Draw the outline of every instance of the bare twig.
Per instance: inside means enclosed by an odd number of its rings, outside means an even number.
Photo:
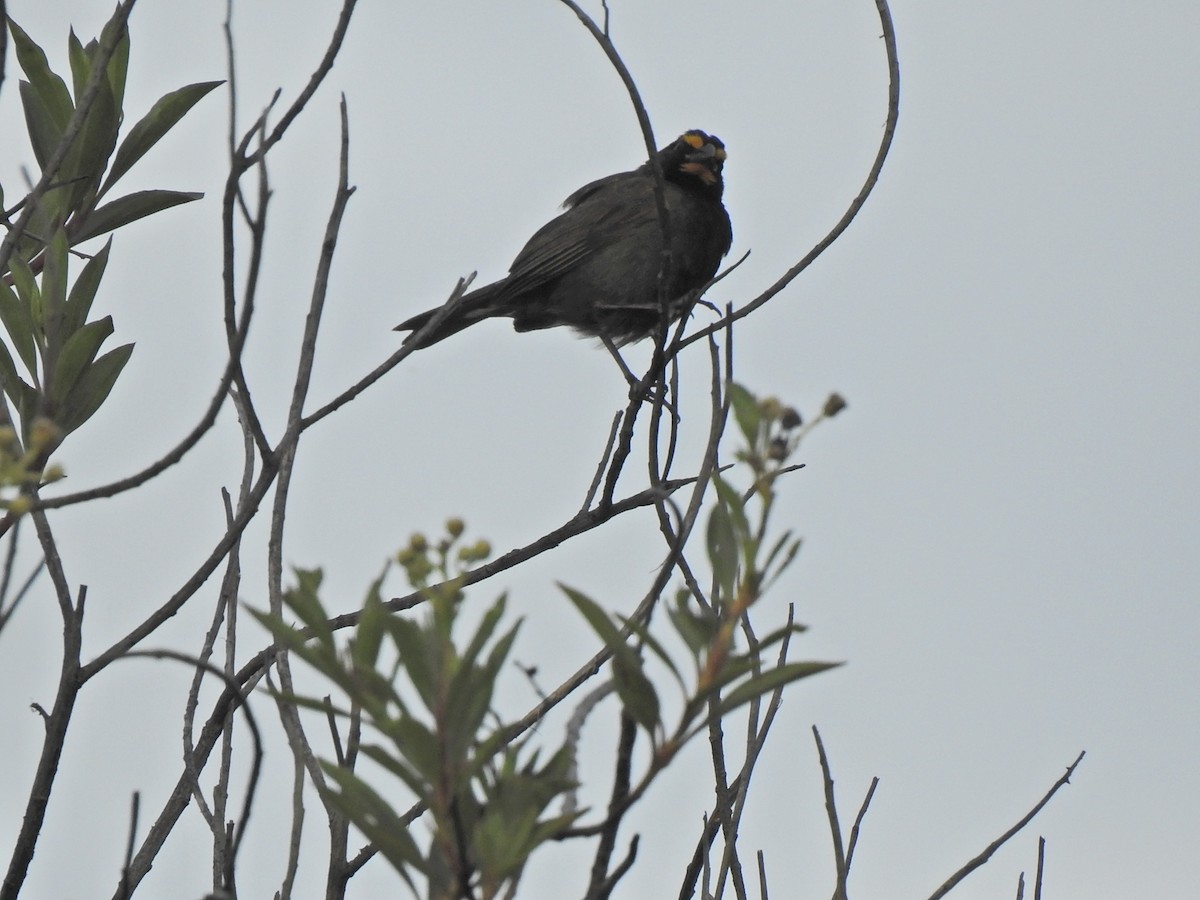
[[[607,900],[621,878],[629,871],[636,859],[640,836],[635,834],[632,838],[626,855],[618,865],[609,875],[601,886],[597,896],[597,900]]]
[[[883,135],[873,164],[862,187],[841,218],[826,235],[806,255],[756,298],[727,317],[731,322],[743,318],[763,305],[780,292],[837,240],[856,217],[876,185],[892,144],[899,116],[900,76],[895,31],[888,3],[884,0],[874,0],[881,23],[889,74],[888,109]],[[694,333],[681,343],[685,346],[721,329],[725,323],[723,319]]]
[[[63,652],[58,685],[54,702],[48,714],[43,710],[44,732],[42,748],[30,787],[20,830],[14,843],[10,864],[0,889],[0,900],[16,900],[23,884],[41,832],[64,746],[68,727],[82,682],[80,675],[80,655],[82,640],[82,629],[87,589],[81,586],[76,603],[72,603],[68,584],[51,530],[44,514],[36,511],[31,514],[37,531],[47,568],[58,598],[63,622]]]
[[[1044,836],[1039,836],[1038,853],[1038,857],[1034,889],[1034,900],[1041,900],[1042,896],[1042,892],[1045,856],[1045,840]]]
[[[619,410],[614,415],[606,444],[592,481],[585,496],[585,499],[581,507],[581,512],[589,509],[594,501],[604,475],[605,469],[611,456],[621,422],[622,414]]]
[[[872,780],[854,821],[846,851],[846,863],[847,877],[851,867],[860,832],[860,828],[879,782],[877,775]]]
[[[752,703],[747,725],[747,746],[741,769],[734,781],[728,813],[729,825],[723,825],[726,837],[726,849],[723,855],[719,877],[723,876],[726,869],[737,863],[730,845],[735,844],[739,827],[743,817],[750,783],[756,766],[780,707],[785,685],[773,689],[760,725],[758,721],[761,705],[760,699],[756,698]],[[794,604],[789,604],[786,626],[789,630],[782,641],[777,656],[777,665],[783,665],[787,660],[792,633],[790,629],[794,622],[795,609]],[[748,651],[755,660],[755,675],[762,670],[756,649],[758,643],[749,624],[748,617],[743,616],[743,624],[749,647]],[[740,871],[735,870],[733,874],[740,878]],[[718,881],[718,897],[721,882]]]
[[[268,589],[272,614],[283,615],[283,537],[290,488],[298,444],[302,431],[301,421],[303,408],[309,389],[316,352],[316,341],[327,295],[334,254],[344,214],[354,188],[348,184],[349,133],[347,105],[343,95],[340,106],[341,135],[338,182],[319,258],[295,376],[284,436],[276,455],[279,463],[278,481],[274,497],[268,540]],[[287,872],[284,882],[285,900],[299,865],[300,837],[304,817],[303,792],[304,770],[325,797],[325,774],[305,732],[295,704],[276,693],[276,706],[296,764],[293,810],[293,824]],[[287,651],[281,646],[277,651],[276,664],[283,696],[296,695]]]
[[[380,379],[421,346],[418,340],[409,340],[370,372],[322,406],[302,418],[300,424],[301,430],[305,430],[342,407]],[[463,296],[474,277],[474,272],[466,278],[460,278],[446,303],[429,323],[417,335],[433,330]]]
[[[40,558],[5,608],[0,602],[0,632],[11,619],[20,604],[29,593],[40,574],[45,570],[45,559]],[[13,529],[5,562],[5,584],[0,593],[0,598],[7,596],[8,582],[16,553],[17,537],[19,533],[19,522],[18,527]]]
[[[616,881],[610,881],[608,869],[624,810],[624,803],[629,791],[633,749],[637,734],[637,724],[626,710],[621,712],[615,772],[609,802],[609,814],[599,835],[600,839],[594,855],[589,884],[585,895],[585,900],[605,900]]]
[[[278,900],[290,900],[299,868],[301,846],[305,817],[304,790],[306,783],[306,756],[299,752],[293,752],[292,820],[289,834],[287,858],[284,876],[278,896]]]
[[[140,805],[140,793],[136,791],[132,794],[131,803],[129,831],[125,858],[122,870],[122,875],[118,889],[118,896],[125,898],[129,897],[131,893],[131,888],[128,882],[128,874],[132,860],[136,839]]]
[[[930,896],[930,900],[938,900],[960,883],[970,874],[988,861],[999,848],[1027,825],[1061,788],[1069,783],[1072,775],[1085,756],[1086,751],[1082,751],[1079,755],[1037,804],[1013,826],[991,843],[978,855],[969,861],[957,871],[940,887]]]
[[[263,751],[261,737],[256,720],[247,703],[247,697],[238,683],[219,668],[189,655],[165,649],[131,651],[121,658],[128,659],[140,657],[173,660],[201,668],[225,682],[226,689],[234,691],[238,698],[237,706],[243,712],[253,745],[251,769],[243,802],[240,819],[229,823],[229,852],[226,857],[221,887],[230,897],[236,897],[236,860],[253,806],[261,769]],[[132,892],[144,874],[135,867],[136,859],[127,864],[125,871],[128,877]]]
[[[830,767],[823,743],[816,725],[812,729],[817,747],[823,778],[827,815],[834,848],[836,876],[836,885],[832,900],[846,900],[846,860],[834,795],[834,784]]]
[[[274,480],[274,469],[267,467],[258,477],[252,490],[238,510],[233,523],[219,539],[208,556],[181,587],[149,617],[95,658],[81,668],[80,676],[85,682],[118,658],[124,655],[177,613],[208,579],[226,557],[229,551],[240,539],[242,533],[258,512],[258,507]]]
[[[719,818],[715,815],[711,817],[705,817],[700,838],[698,840],[693,856],[685,870],[678,896],[679,900],[688,900],[695,895],[696,885],[706,867],[712,844],[720,828]]]
[[[582,730],[588,718],[600,702],[616,691],[614,682],[609,680],[594,688],[578,702],[564,729],[563,747],[570,750],[572,760],[567,775],[572,780],[578,782],[577,773],[578,749],[582,735]],[[565,792],[562,807],[562,815],[568,815],[575,812],[579,806],[576,788]],[[540,698],[545,699],[545,694],[539,691]]]

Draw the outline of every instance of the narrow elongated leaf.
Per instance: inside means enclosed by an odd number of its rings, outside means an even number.
[[[650,632],[643,623],[635,622],[622,615],[617,614],[623,624],[635,634],[645,647],[651,650],[654,654],[668,669],[682,686],[682,678],[677,668],[664,647]]]
[[[116,46],[108,64],[108,77],[116,109],[122,110],[127,76],[130,46],[127,30]],[[89,44],[89,49],[97,43],[94,41]]]
[[[383,748],[374,744],[363,744],[360,749],[363,754],[394,775],[402,781],[419,800],[427,801],[430,793],[430,785],[403,760],[391,755]]]
[[[54,115],[35,88],[28,81],[20,81],[19,91],[25,116],[28,136],[39,168],[44,168],[61,140],[63,129],[54,119]]]
[[[720,601],[727,603],[733,598],[738,571],[739,547],[729,513],[725,505],[719,501],[711,510],[706,534],[707,552],[718,585],[721,591]]]
[[[641,661],[631,652],[614,656],[613,669],[615,686],[625,708],[637,723],[641,726],[653,737],[661,720],[661,707],[659,699],[651,681],[645,674]]]
[[[34,337],[34,325],[27,306],[7,284],[0,280],[0,320],[17,352],[28,371],[36,373],[36,361]]]
[[[733,382],[729,389],[729,397],[732,409],[740,430],[745,438],[749,447],[755,447],[762,417],[758,402],[754,395],[741,385]]]
[[[41,291],[30,268],[23,258],[13,256],[9,262],[14,286],[19,297],[26,307],[34,324],[34,338],[44,348],[44,326],[43,307]]]
[[[435,669],[431,654],[430,639],[419,625],[400,615],[387,616],[385,624],[399,655],[400,664],[407,673],[410,681],[425,705],[430,708],[435,704]]]
[[[698,659],[701,652],[710,646],[720,626],[719,619],[713,613],[695,612],[684,601],[667,607],[667,612],[677,632],[684,641],[692,655]]]
[[[107,398],[132,352],[134,344],[130,343],[119,347],[99,357],[83,372],[70,396],[64,403],[56,418],[64,434],[74,431],[88,420],[99,408]]]
[[[718,474],[714,474],[713,480],[719,499],[728,511],[730,516],[730,522],[734,529],[737,538],[740,544],[750,538],[751,530],[744,509],[743,501],[738,491]]]
[[[361,670],[374,670],[380,650],[385,627],[384,619],[388,614],[384,608],[378,592],[378,580],[369,592],[363,607],[351,646],[352,658],[356,667]]]
[[[581,592],[560,583],[559,587],[569,598],[600,638],[605,645],[616,651],[621,647],[628,649],[621,638],[620,631],[600,606]]]
[[[774,561],[784,547],[791,541],[793,532],[789,529],[781,535],[772,547],[761,566],[762,572],[769,572]],[[798,538],[789,548],[784,561],[780,567],[780,572],[784,569],[798,550],[801,542]]]
[[[843,664],[836,662],[798,662],[783,664],[747,680],[722,697],[718,705],[718,714],[723,716],[748,702],[781,686],[837,667]]]
[[[327,791],[324,795],[327,801],[336,808],[366,836],[408,884],[415,896],[419,893],[408,871],[410,867],[423,874],[427,869],[426,861],[403,821],[386,801],[364,781],[349,770],[323,760],[322,766],[330,779],[337,784],[339,791]]]
[[[84,205],[93,203],[103,175],[116,144],[120,122],[120,111],[115,105],[109,80],[103,79],[87,114],[84,124],[60,171],[60,180],[71,181],[68,209],[74,211]]]
[[[507,659],[521,623],[519,621],[495,643],[486,661],[480,666],[462,664],[449,686],[447,703],[451,710],[447,725],[447,743],[452,754],[465,758],[471,745],[475,743],[477,735],[491,706],[491,702],[499,672]]]
[[[69,91],[63,79],[51,70],[45,52],[10,18],[8,23],[18,61],[32,88],[61,134],[73,114],[74,108]]]
[[[642,662],[635,651],[625,643],[617,626],[597,604],[585,595],[560,583],[560,587],[613,654],[613,666],[614,682],[623,704],[637,722],[653,735],[660,718],[660,704],[652,684],[644,673]]]
[[[160,98],[146,115],[134,125],[120,145],[101,193],[106,193],[116,181],[156,143],[203,97],[224,82],[215,81],[188,85],[171,92]]]
[[[3,387],[4,392],[20,410],[28,400],[28,394],[34,390],[17,373],[13,360],[6,345],[0,340],[0,383]]]
[[[132,193],[99,207],[90,214],[73,235],[73,243],[82,242],[128,224],[141,218],[172,207],[203,198],[203,193],[165,190],[146,190]]]
[[[64,230],[58,227],[47,246],[41,282],[41,298],[43,314],[42,322],[47,342],[48,355],[56,354],[66,336],[60,330],[67,292],[68,270],[68,244]]]
[[[85,323],[107,265],[112,242],[110,238],[102,248],[89,259],[76,278],[64,307],[62,325],[64,334],[71,335]]]
[[[323,572],[319,569],[304,569],[296,567],[292,569],[296,583],[284,593],[283,601],[316,636],[322,645],[332,652],[334,648],[333,634],[328,622],[329,617],[319,599],[319,589],[323,580]]]
[[[122,22],[118,11],[115,11],[113,16],[106,22],[101,31],[100,39],[91,41],[85,49],[91,54],[93,59],[100,42],[109,43],[113,31],[119,28],[121,33],[116,42],[108,68],[108,75],[117,107],[122,108],[129,54],[129,36],[126,23]]]
[[[111,317],[104,318],[84,325],[67,338],[57,360],[53,376],[49,381],[51,400],[54,408],[61,408],[84,371],[94,360],[102,344],[114,331]]]
[[[412,716],[403,714],[396,720],[388,724],[387,732],[394,742],[396,749],[416,772],[429,785],[438,784],[445,773],[442,770],[447,761],[443,759],[437,738],[429,728]]]
[[[83,92],[91,71],[91,56],[86,51],[72,28],[69,30],[68,45],[68,52],[72,75],[72,86],[74,95],[77,99]]]
[[[356,689],[357,683],[342,667],[335,648],[327,647],[305,635],[304,630],[293,625],[274,613],[258,610],[248,606],[245,609],[271,634],[277,644],[298,656],[319,672],[333,681],[348,695]]]

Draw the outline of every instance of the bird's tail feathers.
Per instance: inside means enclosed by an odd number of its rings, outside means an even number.
[[[432,330],[419,337],[420,347],[427,347],[439,342],[486,318],[503,314],[494,304],[497,285],[489,285],[464,296]],[[446,308],[445,304],[425,311],[409,318],[393,329],[397,331],[411,331],[403,343],[413,342],[428,324]]]

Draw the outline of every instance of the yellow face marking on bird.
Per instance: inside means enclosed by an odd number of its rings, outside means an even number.
[[[698,178],[707,185],[714,185],[717,181],[717,176],[710,168],[703,163],[697,162],[685,162],[678,167],[680,171],[694,176]]]
[[[702,149],[706,143],[706,136],[698,132],[687,132],[682,136],[682,140],[689,146],[696,150]],[[726,149],[712,144],[715,159],[721,162],[725,161],[727,157]]]

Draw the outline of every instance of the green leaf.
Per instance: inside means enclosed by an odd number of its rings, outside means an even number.
[[[319,591],[323,578],[323,571],[319,569],[304,569],[293,566],[294,585],[285,590],[283,597],[284,604],[307,626],[322,645],[331,650],[335,649],[333,637],[329,624],[329,617],[319,599]]]
[[[0,341],[0,382],[4,391],[18,408],[24,426],[28,427],[23,410],[27,408],[31,399],[36,403],[37,392],[18,375],[12,358],[6,345]]]
[[[799,550],[801,540],[797,539],[791,543],[793,532],[789,529],[784,532],[771,548],[762,565],[762,571],[766,572],[770,570],[773,562],[786,545],[787,549],[784,560],[780,566],[780,573],[786,568]]]
[[[116,110],[122,110],[127,75],[130,49],[130,43],[127,30],[116,46],[109,62],[108,69],[108,77]]]
[[[34,325],[34,338],[40,342],[44,335],[43,307],[41,291],[28,264],[24,259],[14,256],[9,261],[10,269],[13,279],[13,283],[19,297],[29,312],[30,317]]]
[[[492,607],[486,612],[470,642],[463,652],[461,660],[461,664],[466,667],[473,666],[476,660],[493,633],[503,615],[506,605],[506,596],[502,595]]]
[[[129,55],[129,36],[126,22],[122,21],[118,9],[102,28],[99,42],[95,40],[89,42],[87,49],[94,55],[98,43],[110,43],[113,30],[119,28],[121,33],[115,45],[113,54],[110,60],[107,73],[117,108],[122,108]]]
[[[711,509],[706,536],[707,552],[718,585],[721,591],[721,601],[728,602],[733,598],[738,573],[739,547],[728,510],[723,503],[719,502]]]
[[[404,822],[386,801],[364,781],[352,772],[335,764],[322,760],[321,765],[330,779],[337,784],[339,791],[327,790],[324,795],[327,801],[359,829],[383,855],[417,895],[417,889],[408,871],[411,868],[422,873],[426,871],[427,864]]]
[[[659,699],[651,681],[645,674],[640,660],[631,652],[627,654],[619,654],[614,657],[613,668],[615,686],[625,708],[637,723],[643,727],[653,737],[661,720],[660,705]]]
[[[72,86],[75,99],[82,95],[91,72],[91,55],[85,51],[82,44],[79,40],[72,26],[69,30],[68,45],[68,52],[72,75]]]
[[[74,243],[80,243],[128,224],[139,219],[178,205],[203,198],[203,193],[165,190],[148,190],[131,193],[97,208],[83,222],[75,224],[76,230],[72,237]]]
[[[417,799],[427,803],[430,793],[430,785],[403,760],[392,755],[381,746],[370,743],[365,743],[360,746],[361,753],[376,763],[382,768],[395,776],[404,783]]]
[[[467,665],[464,660],[451,682],[447,694],[446,742],[450,753],[459,758],[466,758],[470,747],[476,743],[476,738],[491,707],[491,703],[499,673],[508,657],[521,623],[517,623],[495,643],[486,661],[481,666]]]
[[[663,663],[681,685],[683,687],[683,680],[676,666],[663,646],[650,632],[648,628],[642,623],[633,621],[622,615],[618,614],[623,625],[633,632],[643,644],[647,648]]]
[[[373,583],[364,603],[351,645],[352,659],[357,670],[375,670],[385,629],[385,620],[389,614],[383,605],[379,590],[382,576]]]
[[[63,79],[51,70],[46,55],[38,45],[10,18],[8,22],[18,61],[27,78],[30,85],[61,134],[74,112],[74,107],[67,87]]]
[[[694,657],[698,658],[701,651],[710,646],[720,627],[720,623],[715,614],[702,611],[694,612],[687,606],[687,594],[683,594],[679,602],[667,607],[668,615],[676,630]]]
[[[620,647],[628,648],[624,643],[620,631],[599,605],[584,594],[559,582],[559,587],[568,597],[605,645],[615,651]]]
[[[447,762],[441,754],[438,740],[431,730],[411,715],[402,714],[395,720],[387,724],[387,733],[400,754],[424,781],[428,785],[437,785],[446,773],[442,771]]]
[[[27,370],[32,373],[36,373],[36,362],[34,326],[28,307],[4,281],[0,278],[0,320]]]
[[[44,168],[58,145],[63,133],[62,127],[55,122],[53,113],[45,104],[43,99],[29,82],[21,81],[19,85],[19,91],[25,115],[27,133],[39,168]]]
[[[721,698],[717,708],[717,714],[722,717],[737,708],[766,693],[795,681],[838,667],[843,663],[831,662],[799,662],[782,664],[755,677],[748,679]]]
[[[619,630],[599,605],[583,594],[560,583],[560,587],[613,654],[614,682],[623,704],[637,722],[652,734],[660,719],[660,705],[652,684],[644,674],[642,662],[633,649],[626,644]]]
[[[737,490],[728,483],[718,474],[713,474],[713,482],[719,499],[730,515],[730,522],[735,531],[738,542],[743,543],[750,539],[751,529],[744,510],[743,500]]]
[[[81,375],[75,387],[56,416],[57,423],[65,434],[74,431],[87,421],[98,410],[110,393],[115,382],[130,357],[134,345],[130,343],[117,348],[96,359]]]
[[[91,365],[104,341],[113,333],[112,317],[107,316],[102,319],[84,325],[67,338],[56,362],[53,376],[49,381],[52,408],[58,409],[62,407],[85,369]]]
[[[420,626],[400,615],[389,615],[385,622],[385,626],[397,650],[400,664],[406,672],[410,681],[427,708],[432,708],[436,701],[436,678],[435,669],[431,655],[430,640]]]
[[[741,385],[736,383],[731,383],[729,390],[729,397],[732,409],[740,430],[751,448],[756,446],[762,418],[761,411],[757,400],[751,392]]]
[[[72,181],[68,208],[72,213],[83,206],[92,204],[110,157],[116,144],[120,122],[120,111],[115,105],[111,86],[106,78],[101,83],[85,119],[83,126],[60,171],[59,180]]]
[[[323,719],[331,712],[335,715],[347,719],[354,714],[352,710],[339,707],[331,703],[328,697],[317,698],[305,696],[267,687],[265,689],[271,697],[282,702],[319,713]]]
[[[63,333],[69,336],[79,329],[86,321],[106,267],[112,242],[111,237],[102,248],[89,259],[77,276],[64,306],[62,325]]]
[[[62,228],[57,228],[47,246],[41,280],[42,324],[45,335],[48,357],[57,354],[66,335],[62,334],[61,325],[67,292],[68,272],[68,244],[65,232]]]
[[[203,97],[224,82],[214,81],[189,85],[171,92],[160,98],[146,115],[132,127],[118,149],[108,176],[100,193],[105,194],[121,176],[156,143]]]
[[[757,646],[757,652],[761,656],[766,649],[792,636],[806,633],[809,626],[794,622],[779,627],[758,639]]]

